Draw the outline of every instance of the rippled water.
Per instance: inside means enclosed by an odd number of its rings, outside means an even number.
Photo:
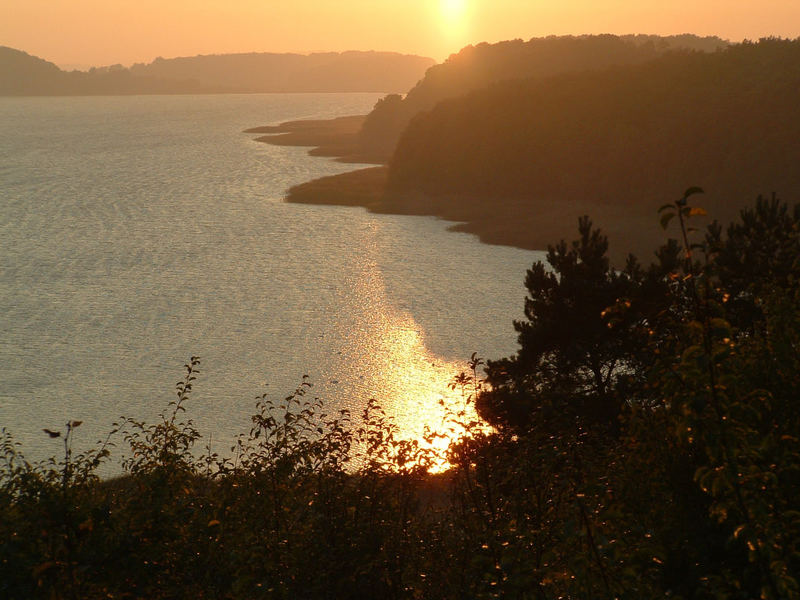
[[[354,168],[308,155],[305,149],[257,144],[242,129],[296,118],[322,118],[367,112],[378,98],[376,94],[306,94],[0,99],[0,394],[0,425],[9,429],[34,459],[58,451],[40,429],[57,428],[70,418],[84,420],[79,439],[94,443],[120,415],[152,419],[170,398],[190,354],[202,356],[201,374],[189,406],[190,414],[218,451],[228,448],[237,433],[248,430],[255,397],[265,392],[281,398],[309,374],[313,393],[335,406],[359,410],[370,396],[380,400],[408,435],[418,435],[424,423],[438,423],[438,400],[472,351],[492,358],[512,353],[516,344],[511,320],[521,314],[524,272],[538,254],[481,244],[471,235],[446,232],[447,223],[432,218],[373,215],[361,209],[287,204],[280,199],[289,185]]]

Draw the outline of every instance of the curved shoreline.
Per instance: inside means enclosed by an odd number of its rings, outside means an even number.
[[[609,238],[609,256],[613,264],[622,267],[631,252],[646,264],[667,237],[659,226],[655,207],[634,207],[604,203],[599,199],[509,198],[457,195],[432,196],[420,193],[398,193],[387,189],[389,167],[378,158],[362,153],[358,146],[358,133],[365,116],[352,116],[326,120],[290,121],[276,125],[251,128],[244,132],[267,134],[254,139],[260,142],[278,145],[312,147],[309,153],[314,156],[329,157],[341,162],[379,165],[312,180],[292,187],[286,192],[285,201],[293,203],[363,207],[375,213],[426,216],[433,216],[452,222],[450,230],[475,234],[483,243],[516,247],[527,250],[542,250],[562,239],[573,240],[577,235],[578,218],[588,214]]]
[[[568,201],[525,198],[505,199],[458,195],[437,196],[386,191],[388,166],[367,168],[314,180],[289,188],[285,200],[294,203],[351,206],[361,206],[374,213],[425,216],[433,216],[453,222],[449,230],[474,234],[484,243],[516,247],[527,250],[542,250],[562,239],[570,241],[576,238],[578,218],[588,214],[610,239],[609,256],[613,264],[622,267],[631,252],[643,262],[648,262],[656,248],[666,240],[667,236],[659,226],[655,211],[632,211],[630,207],[604,204],[593,201]]]
[[[308,153],[314,156],[334,158],[337,162],[362,164],[367,163],[382,164],[381,160],[362,151],[358,143],[358,134],[367,115],[355,115],[323,120],[303,120],[287,121],[280,124],[256,127],[245,130],[244,133],[253,133],[268,134],[255,138],[255,141],[282,146],[314,147]]]

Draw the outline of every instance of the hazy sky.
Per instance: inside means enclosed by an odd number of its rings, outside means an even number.
[[[425,55],[441,60],[469,43],[559,34],[602,33],[713,34],[736,41],[773,35],[795,38],[800,36],[800,0],[0,0],[0,44],[17,48],[64,66],[98,66],[119,63],[150,62],[153,58],[250,51],[297,52],[356,50],[384,50]]]

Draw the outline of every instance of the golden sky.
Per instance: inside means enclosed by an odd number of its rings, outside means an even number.
[[[167,57],[252,51],[297,52],[356,50],[382,50],[418,54],[441,60],[469,43],[560,34],[603,33],[693,33],[719,36],[736,41],[774,35],[794,38],[800,36],[800,0],[1,0],[0,5],[0,44],[20,49],[63,66],[98,66],[120,63],[149,62],[157,56]]]

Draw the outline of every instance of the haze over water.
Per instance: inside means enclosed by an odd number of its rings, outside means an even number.
[[[524,272],[538,254],[480,244],[475,237],[445,231],[448,224],[431,218],[372,215],[361,209],[287,204],[280,199],[290,185],[355,168],[307,155],[307,149],[262,145],[241,132],[244,128],[301,118],[323,118],[368,112],[378,94],[324,94],[0,99],[0,237],[0,426],[9,428],[29,458],[40,458],[59,451],[41,428],[59,429],[67,419],[83,420],[77,445],[96,442],[120,415],[152,420],[171,398],[189,355],[202,356],[201,374],[187,409],[216,451],[227,450],[237,433],[248,431],[255,397],[265,392],[278,400],[309,374],[313,395],[357,413],[371,396],[382,402],[408,436],[418,435],[425,422],[435,427],[439,418],[438,399],[472,352],[495,359],[516,349],[512,320],[521,316]]]

